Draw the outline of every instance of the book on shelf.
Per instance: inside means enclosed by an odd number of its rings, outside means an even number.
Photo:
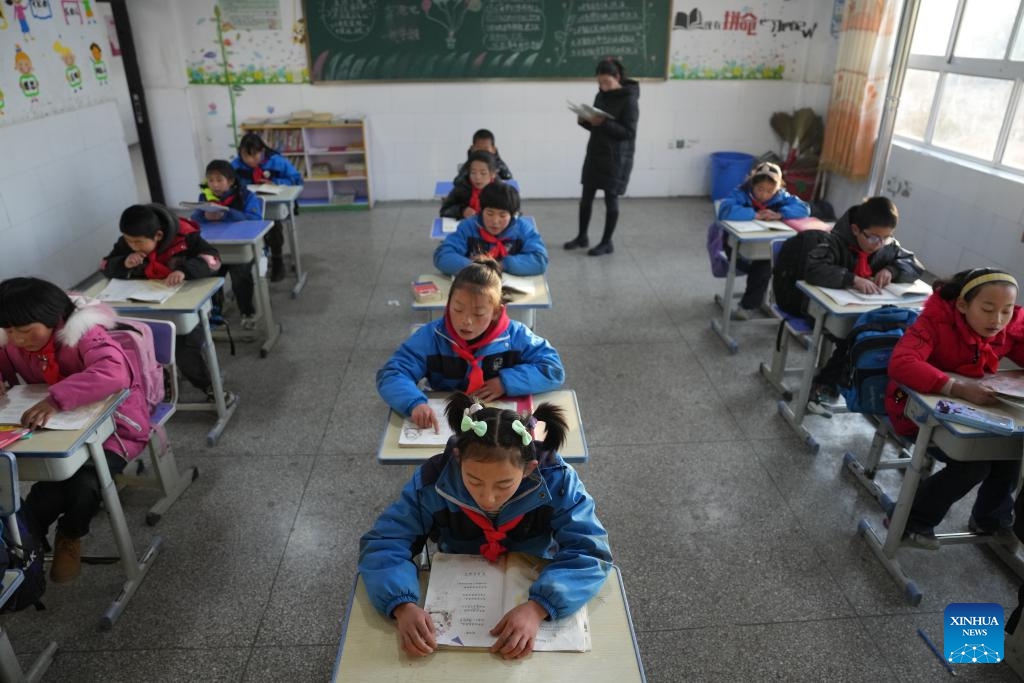
[[[111,279],[104,288],[96,296],[97,300],[122,302],[133,301],[151,303],[163,303],[181,289],[181,285],[169,286],[158,280],[145,280]]]
[[[891,283],[882,289],[880,294],[865,294],[854,289],[838,289],[821,287],[820,289],[839,305],[890,304],[900,305],[920,302],[927,298],[932,292],[931,286],[919,279],[912,283]]]
[[[596,116],[600,116],[613,121],[616,118],[609,113],[586,103],[581,103],[577,104],[567,100],[568,108],[575,113],[581,118],[588,119]]]
[[[258,116],[253,116],[251,117],[247,117],[242,123],[243,126],[255,126],[265,124],[269,121],[268,117]]]
[[[489,649],[497,640],[489,632],[509,610],[528,601],[530,589],[548,561],[515,552],[502,555],[494,564],[479,555],[433,554],[424,607],[434,623],[437,645],[442,648]],[[542,621],[534,641],[534,651],[586,652],[592,648],[587,607],[583,606],[580,610],[562,619]]]
[[[313,113],[309,119],[316,123],[329,123],[333,118],[333,114],[325,112],[320,112],[316,113]]]
[[[32,407],[49,396],[49,387],[45,384],[19,384],[7,389],[4,400],[0,401],[0,424],[20,425],[22,415]],[[52,430],[74,430],[83,429],[91,423],[101,410],[106,399],[87,404],[71,410],[60,411],[50,417],[44,428]]]
[[[432,397],[428,399],[428,405],[434,412],[438,419],[439,428],[436,434],[432,427],[420,428],[409,418],[404,418],[398,442],[400,447],[444,447],[453,433],[444,416],[448,398]],[[485,402],[486,407],[491,407],[516,411],[520,413],[532,411],[532,396],[513,398],[504,398],[499,400]]]

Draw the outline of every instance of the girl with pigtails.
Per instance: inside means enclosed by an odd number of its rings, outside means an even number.
[[[599,591],[610,569],[611,559],[606,532],[596,514],[594,502],[575,471],[557,452],[565,440],[567,426],[561,409],[545,402],[536,407],[532,415],[484,407],[462,392],[450,397],[445,416],[455,434],[444,451],[420,466],[401,493],[361,539],[359,569],[376,610],[395,619],[403,650],[411,656],[426,656],[437,648],[432,618],[419,606],[420,594],[415,559],[428,538],[436,542],[439,552],[482,555],[493,563],[505,552],[520,552],[550,560],[531,587],[528,600],[509,611],[489,632],[496,638],[490,651],[510,660],[531,653],[539,625],[545,619],[560,619],[575,613]],[[543,423],[543,435],[539,441],[533,437],[538,423]]]

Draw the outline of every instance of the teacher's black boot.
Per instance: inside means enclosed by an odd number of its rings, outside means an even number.
[[[613,253],[614,249],[611,239],[616,226],[618,215],[618,211],[607,211],[604,231],[600,243],[586,253],[591,256],[598,256]]]
[[[589,246],[589,240],[585,234],[581,234],[572,240],[563,244],[565,250],[572,250],[578,248],[585,248]]]

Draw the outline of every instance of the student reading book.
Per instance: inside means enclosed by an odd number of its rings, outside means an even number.
[[[442,453],[425,462],[406,484],[398,500],[390,505],[361,539],[359,569],[374,607],[382,614],[395,617],[403,651],[414,656],[428,655],[437,648],[437,631],[430,615],[419,606],[420,592],[415,561],[427,538],[435,539],[441,553],[479,554],[494,562],[507,551],[516,551],[550,560],[528,590],[527,600],[508,611],[488,632],[494,639],[489,650],[508,658],[519,658],[531,653],[541,621],[561,619],[577,612],[597,593],[610,570],[611,557],[605,531],[595,513],[593,500],[574,471],[556,452],[564,440],[567,427],[560,408],[541,403],[531,415],[482,407],[464,394],[454,394],[449,403],[445,418],[457,436]],[[544,442],[536,442],[532,435],[538,420],[545,424]]]

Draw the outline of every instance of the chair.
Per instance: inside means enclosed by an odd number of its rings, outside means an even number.
[[[769,288],[769,304],[773,315],[780,320],[779,328],[770,366],[763,362],[759,366],[760,373],[787,403],[793,399],[793,392],[786,388],[783,382],[786,375],[799,372],[802,368],[790,368],[786,365],[788,357],[788,346],[790,338],[795,339],[805,350],[810,347],[813,328],[811,320],[785,312],[775,303],[771,288]],[[771,242],[771,258],[773,269],[785,239],[776,239]]]
[[[51,641],[36,659],[27,673],[23,671],[5,630],[0,625],[0,681],[7,683],[33,683],[40,680],[49,667],[57,648],[57,643]],[[18,484],[17,466],[15,456],[8,452],[0,452],[0,513],[10,534],[10,539],[14,544],[22,545],[16,517],[20,505],[20,494]],[[4,572],[2,587],[0,591],[0,608],[6,603],[24,579],[23,569],[8,569]]]
[[[146,523],[151,526],[157,524],[162,516],[198,476],[198,469],[194,467],[188,469],[183,473],[179,472],[173,451],[167,439],[165,425],[176,412],[178,397],[178,383],[175,365],[175,351],[176,329],[173,322],[157,320],[131,319],[135,322],[147,325],[152,331],[156,361],[166,368],[165,377],[169,378],[169,391],[164,401],[157,405],[150,416],[151,432],[147,448],[157,484],[163,493],[163,497],[146,514]],[[130,476],[125,479],[140,479]],[[141,465],[137,473],[142,474]]]

